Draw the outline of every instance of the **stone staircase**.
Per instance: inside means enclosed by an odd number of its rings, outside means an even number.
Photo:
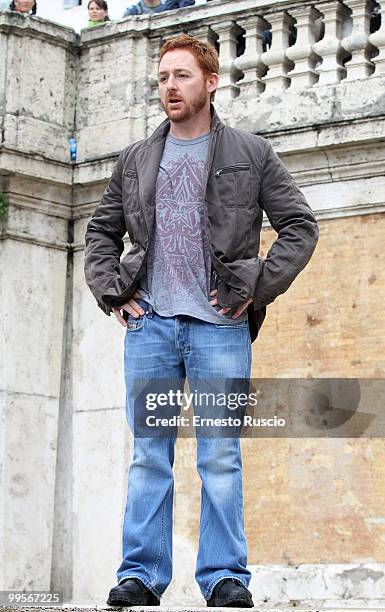
[[[96,612],[127,609],[126,610],[132,609],[136,612],[206,612],[209,610],[218,610],[218,608],[199,607],[191,606],[162,606],[158,607],[144,606],[137,606],[130,608],[120,608],[97,604],[83,605],[78,605],[69,603],[50,607],[48,606],[26,606],[14,605],[0,606],[0,612]],[[293,612],[293,608],[298,612],[385,612],[385,600],[374,600],[367,602],[357,600],[352,603],[352,599],[343,606],[343,601],[331,608],[330,601],[326,600],[322,602],[318,601],[307,602],[298,602],[299,606],[294,600],[289,606],[287,603],[283,604],[269,605],[261,603],[256,605],[252,610],[259,610],[262,612]],[[243,610],[245,608],[230,608],[235,612]],[[229,611],[230,607],[221,609]]]

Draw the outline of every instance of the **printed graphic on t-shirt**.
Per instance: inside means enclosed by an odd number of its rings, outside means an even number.
[[[161,168],[158,176],[156,190],[156,230],[154,235],[152,265],[149,270],[152,276],[152,286],[156,285],[158,299],[169,299],[170,292],[176,297],[189,296],[190,300],[192,293],[198,285],[203,292],[207,293],[207,267],[209,269],[209,252],[207,243],[204,239],[204,212],[202,196],[202,184],[204,168],[204,162],[190,157],[187,152],[177,159],[170,162],[166,168]]]

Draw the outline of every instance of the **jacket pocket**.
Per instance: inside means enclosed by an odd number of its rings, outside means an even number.
[[[214,179],[216,183],[216,189],[219,197],[222,204],[229,208],[248,207],[251,202],[251,168],[249,163],[241,163],[222,167],[216,169],[214,173]]]
[[[123,176],[122,195],[123,209],[125,214],[130,214],[136,212],[141,209],[140,208],[138,186],[138,179],[135,170],[127,170],[123,172]]]

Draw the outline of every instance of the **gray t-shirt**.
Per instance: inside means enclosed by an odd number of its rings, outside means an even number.
[[[140,281],[139,292],[141,297],[150,303],[157,314],[167,317],[184,314],[209,322],[220,324],[238,323],[247,319],[247,312],[236,319],[218,313],[219,307],[210,305],[210,289],[215,286],[212,271],[210,252],[205,231],[203,189],[203,178],[210,137],[209,133],[197,138],[188,140],[167,136],[157,178],[155,200],[156,204],[154,228],[148,255],[146,276]]]

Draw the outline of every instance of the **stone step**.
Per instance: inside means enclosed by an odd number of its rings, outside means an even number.
[[[131,608],[124,608],[91,604],[89,605],[78,605],[70,603],[51,607],[47,606],[5,606],[0,605],[0,612],[96,612],[116,610],[132,610],[135,612],[208,612],[208,610],[218,610],[218,608],[199,607],[167,606],[152,607],[150,606],[135,606]],[[315,602],[311,602],[311,605],[304,605],[301,601],[301,606],[293,605],[289,606],[286,604],[272,606],[268,604],[255,606],[253,611],[270,612],[293,612],[294,609],[298,612],[385,612],[385,601],[381,601],[379,605],[372,607],[372,601],[369,605],[363,606],[352,606],[350,601],[350,607],[344,606],[328,607],[327,602],[323,602],[324,605],[315,605]],[[236,612],[244,611],[244,608],[224,608],[222,610]]]

